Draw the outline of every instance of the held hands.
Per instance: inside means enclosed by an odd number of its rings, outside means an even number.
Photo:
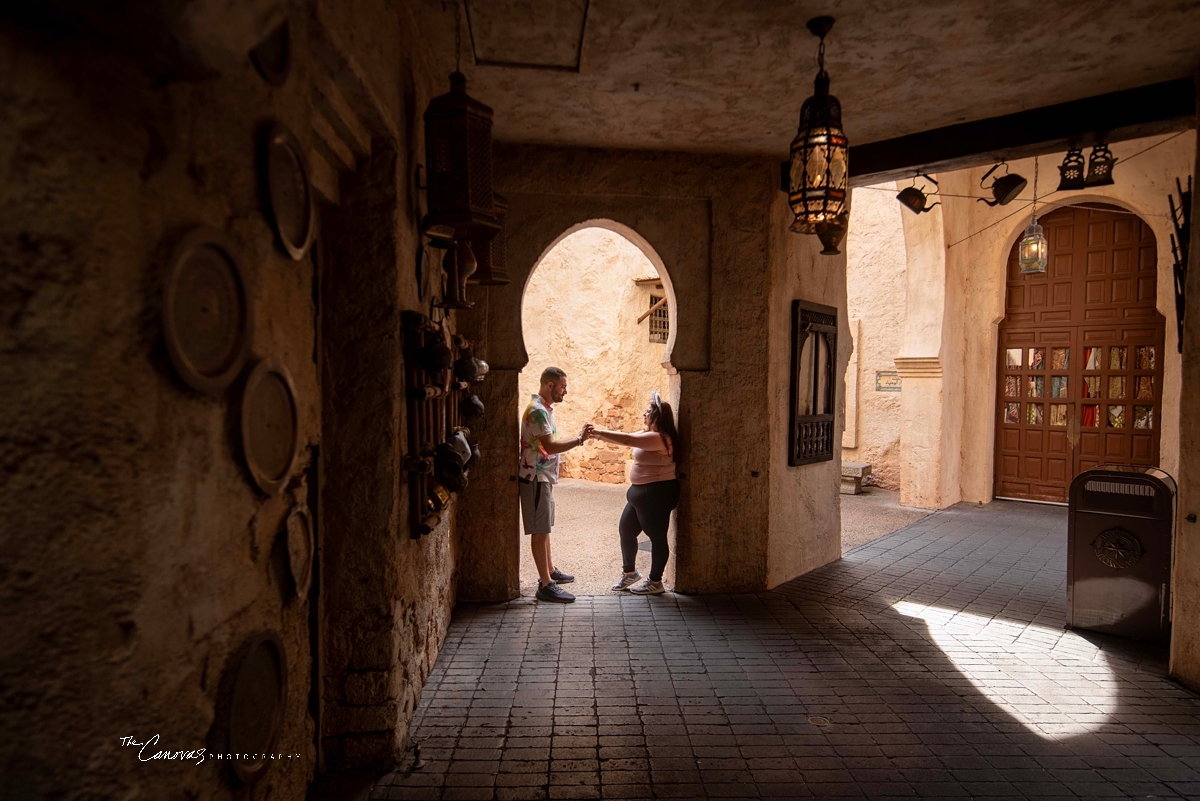
[[[581,445],[594,435],[594,425],[589,422],[584,425],[579,438],[579,439]]]

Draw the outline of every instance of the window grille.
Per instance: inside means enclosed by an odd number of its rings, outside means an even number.
[[[668,340],[669,332],[669,312],[668,305],[665,301],[658,308],[654,308],[656,304],[664,300],[661,296],[650,295],[650,307],[652,311],[649,318],[649,343],[665,344]]]
[[[788,463],[793,466],[832,460],[834,447],[839,446],[834,437],[836,385],[835,381],[837,356],[837,309],[794,299],[792,316],[791,385]]]

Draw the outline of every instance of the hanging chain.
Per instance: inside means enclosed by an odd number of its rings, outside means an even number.
[[[1039,161],[1038,157],[1035,157],[1035,175],[1033,189],[1033,199],[1032,212],[1033,222],[1036,222],[1037,216],[1036,214],[1037,210],[1037,191],[1038,175]]]
[[[820,40],[818,52],[818,60],[819,72],[824,72],[824,62],[825,46],[824,37],[821,37]]]
[[[455,5],[455,72],[461,72],[461,4],[456,0]]]

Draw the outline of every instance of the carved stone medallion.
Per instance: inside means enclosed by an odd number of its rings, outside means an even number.
[[[289,567],[298,600],[303,601],[311,584],[315,546],[310,512],[305,504],[298,504],[290,513],[286,522],[287,545],[289,560]]]
[[[315,235],[315,213],[309,171],[298,140],[285,126],[274,125],[268,135],[265,158],[267,192],[271,214],[279,241],[292,259],[299,261],[307,254]]]
[[[246,359],[253,327],[252,306],[243,272],[233,252],[232,244],[225,235],[214,229],[202,226],[190,231],[177,246],[172,256],[164,284],[163,307],[163,327],[167,348],[174,367],[186,384],[201,392],[214,393],[226,388],[239,373]]]
[[[283,727],[287,692],[287,661],[283,644],[276,632],[268,631],[255,637],[240,653],[240,661],[234,673],[230,696],[226,701],[225,741],[230,753],[242,756],[231,761],[234,774],[245,783],[252,783],[264,775],[272,762],[268,755],[273,752]]]
[[[1120,528],[1113,528],[1102,533],[1092,542],[1092,547],[1097,558],[1106,565],[1115,569],[1122,569],[1130,567],[1139,561],[1143,554],[1143,549],[1138,539],[1132,534]]]
[[[277,494],[286,484],[291,475],[300,447],[299,424],[299,412],[292,380],[281,360],[269,359],[258,363],[247,379],[242,402],[241,425],[243,451],[247,466],[257,485],[268,495]]]

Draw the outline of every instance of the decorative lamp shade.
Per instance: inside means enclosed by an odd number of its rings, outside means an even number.
[[[814,95],[806,100],[801,109],[798,133],[791,144],[789,194],[789,202],[795,217],[790,230],[803,234],[817,234],[819,225],[836,224],[844,220],[848,196],[848,141],[842,129],[840,104],[836,97],[829,95],[829,75],[822,69],[816,77]]]
[[[492,183],[492,146],[491,141],[492,109],[466,95],[466,77],[457,71],[450,76],[451,92],[432,99],[424,116],[429,210],[423,222],[424,233],[435,238],[481,240],[490,239],[500,227],[494,215]]]
[[[1019,257],[1020,271],[1022,275],[1046,273],[1048,244],[1042,228],[1035,218],[1027,228],[1019,246]]]
[[[1084,183],[1088,187],[1094,187],[1114,184],[1112,173],[1116,160],[1106,144],[1102,143],[1095,146],[1090,155],[1088,173]]]
[[[1077,190],[1085,189],[1085,163],[1081,149],[1071,148],[1068,152],[1059,168],[1061,179],[1056,191]]]
[[[504,285],[511,282],[506,266],[506,238],[504,223],[507,211],[507,202],[501,195],[493,195],[494,213],[500,228],[490,240],[473,243],[478,265],[476,273],[468,280],[472,283],[476,283],[487,286],[494,285]]]

